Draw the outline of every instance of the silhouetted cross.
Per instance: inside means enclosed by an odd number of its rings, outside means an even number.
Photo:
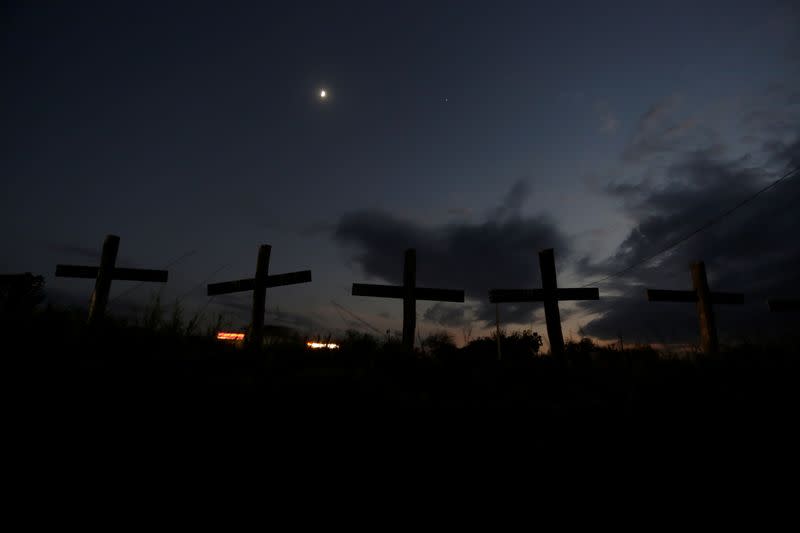
[[[772,299],[768,301],[769,309],[773,312],[800,312],[800,299]]]
[[[167,282],[169,272],[165,270],[155,270],[127,268],[119,268],[115,266],[120,242],[120,238],[115,235],[108,235],[105,239],[102,250],[100,267],[57,264],[55,276],[75,278],[96,279],[95,288],[91,295],[88,320],[90,324],[97,324],[103,317],[107,304],[112,280],[140,281],[145,282]]]
[[[207,285],[207,294],[211,296],[248,291],[253,291],[253,300],[251,324],[250,332],[248,336],[248,344],[252,347],[261,347],[263,337],[264,317],[266,298],[266,289],[272,287],[311,282],[311,270],[274,275],[268,275],[271,245],[261,245],[259,249],[255,277]]]
[[[399,286],[353,283],[352,288],[352,296],[364,296],[403,299],[403,344],[405,351],[413,351],[416,318],[416,300],[456,302],[464,302],[464,290],[459,290],[428,288],[416,287],[416,253],[414,249],[407,249],[404,258],[403,285]]]
[[[564,344],[558,302],[572,300],[599,300],[599,292],[597,288],[558,288],[553,249],[546,249],[539,252],[539,260],[542,282],[542,289],[492,289],[489,293],[491,303],[507,303],[540,302],[544,303],[547,330],[552,356],[562,356],[564,352]]]
[[[744,294],[734,293],[713,292],[709,289],[704,262],[691,262],[690,266],[694,289],[689,291],[661,290],[647,289],[647,295],[648,301],[674,302],[696,302],[700,328],[702,350],[708,354],[715,354],[719,350],[717,334],[712,304],[744,304]]]

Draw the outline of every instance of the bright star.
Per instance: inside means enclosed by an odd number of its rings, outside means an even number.
[[[327,97],[327,93],[324,89],[320,91],[320,97],[321,99],[325,99]]]

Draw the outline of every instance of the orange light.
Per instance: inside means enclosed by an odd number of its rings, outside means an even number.
[[[218,341],[219,340],[243,341],[245,336],[244,333],[238,333],[218,332],[216,337]]]
[[[309,341],[306,343],[309,348],[316,349],[320,349],[324,348],[329,349],[338,349],[339,345],[335,343],[322,343]]]

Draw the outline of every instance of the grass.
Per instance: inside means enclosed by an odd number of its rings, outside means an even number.
[[[349,330],[340,340],[340,350],[306,350],[303,339],[290,337],[255,352],[215,341],[214,332],[227,326],[223,315],[215,315],[202,332],[203,316],[187,317],[177,301],[166,310],[157,296],[134,321],[108,320],[102,328],[88,329],[83,312],[49,308],[4,314],[0,329],[6,344],[6,361],[22,361],[21,377],[41,402],[77,409],[158,408],[168,405],[219,407],[233,401],[266,410],[398,407],[488,408],[527,408],[543,416],[589,416],[605,418],[658,417],[702,418],[764,413],[795,413],[798,341],[758,344],[750,342],[728,347],[716,358],[659,352],[645,345],[599,347],[587,338],[569,342],[563,363],[541,352],[542,337],[530,330],[501,334],[502,360],[497,359],[496,337],[475,338],[459,349],[445,332],[436,332],[422,339],[414,355],[405,353],[397,336],[381,338]]]
[[[208,335],[197,335],[177,311],[166,316],[150,310],[138,324],[109,322],[100,330],[88,330],[79,314],[51,309],[37,312],[23,320],[4,321],[5,337],[21,340],[6,356],[28,363],[30,378],[38,383],[41,397],[65,406],[71,403],[84,409],[125,405],[134,408],[174,405],[220,405],[237,399],[266,410],[302,408],[372,409],[376,407],[527,408],[543,416],[588,416],[604,418],[653,417],[715,417],[745,413],[785,411],[795,404],[797,367],[792,349],[770,346],[740,346],[715,359],[666,357],[647,346],[632,347],[623,351],[597,347],[587,339],[567,344],[567,366],[526,346],[515,346],[535,337],[521,333],[504,337],[503,360],[497,361],[495,339],[476,339],[460,350],[439,336],[413,355],[405,354],[396,339],[384,340],[351,331],[343,340],[340,351],[314,351],[305,349],[300,339],[268,346],[263,351],[251,351],[220,343]]]

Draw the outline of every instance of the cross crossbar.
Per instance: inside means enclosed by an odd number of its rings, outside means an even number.
[[[250,291],[255,289],[257,281],[253,278],[249,278],[212,284],[207,285],[207,294],[210,296],[240,292]],[[301,271],[267,276],[265,286],[267,288],[311,282],[311,270]]]
[[[207,295],[210,296],[239,292],[252,291],[255,287],[255,279],[250,278],[248,279],[243,279],[225,282],[210,284],[207,287]]]
[[[311,270],[301,271],[281,274],[271,275],[267,276],[266,284],[266,288],[311,282]]]
[[[773,312],[796,312],[800,311],[800,299],[773,299],[768,301],[769,309]]]
[[[693,290],[685,291],[647,289],[647,297],[650,302],[683,302],[696,304],[700,329],[701,348],[706,354],[716,354],[719,350],[719,346],[713,309],[713,304],[744,304],[744,295],[739,293],[710,292],[705,267],[703,261],[691,262],[690,267],[693,285]]]
[[[539,252],[539,264],[542,282],[542,289],[493,289],[488,292],[491,303],[509,303],[542,302],[544,306],[546,325],[551,354],[563,360],[565,350],[558,302],[568,300],[599,300],[599,290],[595,288],[558,288],[554,255],[554,249],[546,249]],[[498,358],[500,358],[499,329],[499,305],[497,309],[498,349]]]
[[[397,286],[354,283],[352,287],[352,295],[402,299],[405,295],[404,286]],[[464,290],[440,289],[434,288],[416,287],[414,290],[414,296],[415,300],[435,301],[454,302],[463,303],[465,300]]]
[[[111,276],[113,280],[153,282],[167,282],[168,278],[168,271],[163,270],[125,268],[115,267],[111,272]],[[65,265],[60,264],[56,266],[55,277],[62,277],[79,278],[90,279],[96,279],[100,269],[97,267],[77,265]]]
[[[416,251],[412,249],[407,249],[404,254],[403,285],[399,286],[353,283],[352,288],[352,296],[362,296],[403,299],[403,343],[404,349],[413,352],[416,321],[416,300],[455,302],[465,302],[464,291],[447,289],[416,287]]]
[[[687,291],[648,289],[647,294],[648,301],[655,302],[679,302],[690,303],[698,301],[698,296],[696,291],[692,290]],[[710,293],[712,304],[717,304],[740,305],[744,303],[744,295],[739,293],[715,292]]]
[[[252,291],[253,297],[250,331],[247,337],[247,342],[250,347],[260,349],[263,341],[264,317],[266,302],[266,288],[311,282],[311,271],[307,270],[273,275],[268,275],[271,250],[271,245],[261,245],[258,250],[255,277],[207,285],[207,295],[213,296],[238,292]]]
[[[69,265],[57,264],[55,276],[73,278],[95,279],[95,287],[90,299],[88,320],[90,325],[96,326],[102,321],[108,301],[112,280],[118,280],[165,283],[168,279],[168,270],[158,270],[123,268],[116,267],[120,238],[115,235],[107,235],[103,244],[99,266]]]

